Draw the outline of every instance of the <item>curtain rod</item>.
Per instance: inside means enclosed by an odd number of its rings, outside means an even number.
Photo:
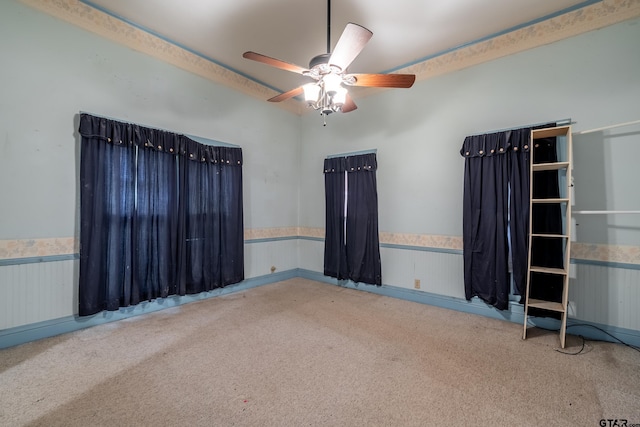
[[[346,157],[350,156],[366,154],[375,154],[377,153],[377,149],[370,149],[372,150],[367,150],[351,152],[347,153],[338,154],[334,154],[326,156],[327,159],[332,158]]]
[[[620,123],[592,129],[583,131],[577,132],[577,134],[586,134],[600,131],[619,127],[627,126],[640,123],[640,120],[637,120],[633,121],[621,123]]]
[[[550,123],[555,123],[559,126],[563,126],[572,124],[577,123],[572,121],[570,117],[565,119],[553,120],[532,124],[514,127],[495,130],[484,132],[476,133],[471,136],[474,136],[502,132],[527,128],[531,128],[543,125]]]
[[[97,117],[129,124],[145,127],[150,129],[154,129],[166,132],[177,133],[176,131],[164,129],[154,126],[150,126],[129,121],[98,114],[93,113],[80,110],[79,113],[82,114],[88,114]],[[231,147],[240,148],[239,145],[232,144],[203,137],[196,136],[187,134],[182,134],[185,136],[205,145],[218,146]]]

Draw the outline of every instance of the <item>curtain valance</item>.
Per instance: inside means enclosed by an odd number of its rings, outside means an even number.
[[[509,151],[522,151],[529,152],[528,142],[523,144],[518,142],[514,145],[511,137],[514,131],[504,132],[480,135],[466,137],[460,150],[460,154],[466,158],[481,157],[487,157],[497,155],[505,154]],[[530,132],[530,129],[526,129],[526,132]],[[521,130],[517,130],[519,133]]]
[[[327,174],[337,173],[342,174],[346,171],[346,159],[343,157],[336,157],[334,158],[326,158],[324,161],[324,173]]]
[[[366,171],[375,172],[377,169],[377,162],[375,153],[371,153],[369,154],[365,154],[354,156],[350,156],[346,158],[346,171],[349,173],[361,171]]]
[[[326,158],[324,161],[324,174],[333,173],[337,173],[365,171],[375,172],[377,169],[376,153],[368,153],[364,154],[342,157],[338,157]]]
[[[118,121],[83,113],[80,117],[79,133],[89,140],[99,140],[108,142],[116,146],[135,145],[140,149],[147,149],[185,156],[188,160],[235,166],[242,166],[242,150],[238,147],[213,146],[200,143],[180,134],[171,132]]]
[[[464,141],[459,153],[465,158],[482,157],[487,157],[496,155],[505,154],[510,151],[513,152],[530,152],[530,135],[532,129],[540,129],[557,126],[554,122],[545,124],[508,130],[480,135],[467,136]]]

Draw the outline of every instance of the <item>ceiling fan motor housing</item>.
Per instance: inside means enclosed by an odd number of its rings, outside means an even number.
[[[319,65],[328,64],[331,54],[329,53],[325,53],[316,56],[311,59],[309,63],[309,68],[311,69]]]
[[[315,56],[310,60],[309,66],[310,76],[317,79],[322,76],[328,74],[334,73],[341,75],[343,70],[339,67],[335,65],[329,64],[331,57],[331,53],[326,53]]]

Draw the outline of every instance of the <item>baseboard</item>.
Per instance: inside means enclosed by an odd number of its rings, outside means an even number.
[[[364,284],[358,284],[351,281],[342,281],[326,276],[321,273],[308,270],[300,269],[298,273],[300,277],[349,288],[420,303],[512,322],[522,325],[524,320],[524,308],[522,304],[512,302],[507,310],[498,310],[477,298],[468,301],[464,299],[446,296],[388,285],[376,286]],[[574,319],[567,319],[567,333],[572,335],[581,336],[590,340],[605,341],[617,343],[622,342],[635,347],[640,347],[640,331]],[[560,323],[557,319],[543,318],[535,318],[529,317],[529,325],[551,330],[559,330]]]
[[[298,277],[298,270],[294,269],[248,279],[236,284],[197,294],[181,296],[173,296],[166,298],[161,298],[129,307],[121,308],[116,311],[104,311],[94,315],[81,317],[76,315],[0,330],[0,349],[11,347],[29,342],[91,327],[137,316],[198,301],[216,297],[280,281]]]
[[[81,317],[72,316],[21,326],[0,331],[0,349],[5,348],[94,326],[141,315],[192,302],[229,294],[297,277],[400,299],[522,324],[524,319],[524,310],[521,304],[511,303],[508,310],[500,311],[476,298],[472,301],[389,285],[376,286],[338,280],[314,271],[303,269],[290,270],[247,279],[237,284],[194,295],[176,296],[143,303],[111,312],[102,312],[92,316]],[[568,319],[567,334],[580,335],[587,339],[614,342],[622,342],[640,348],[640,331],[572,319]],[[559,320],[533,317],[530,321],[533,326],[554,330],[559,329]]]

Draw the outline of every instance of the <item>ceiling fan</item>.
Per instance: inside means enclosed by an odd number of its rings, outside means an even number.
[[[415,80],[415,74],[372,74],[348,73],[347,69],[364,48],[374,33],[362,26],[352,23],[347,24],[334,49],[330,53],[330,26],[331,2],[327,0],[327,53],[318,55],[311,59],[308,69],[303,67],[250,51],[244,53],[242,57],[311,78],[312,82],[270,98],[269,102],[280,102],[304,94],[305,100],[310,107],[320,111],[325,118],[330,113],[339,111],[345,113],[355,110],[357,106],[349,95],[345,86],[378,87],[383,88],[408,88],[412,86]]]

